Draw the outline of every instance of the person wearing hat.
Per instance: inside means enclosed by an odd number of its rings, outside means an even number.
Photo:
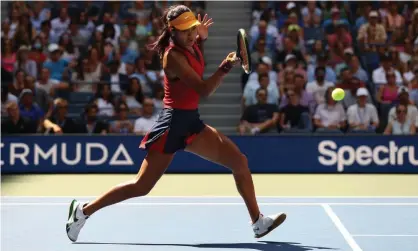
[[[47,60],[47,61],[44,62],[43,67],[49,69],[51,79],[54,79],[60,81],[62,80],[62,76],[65,70],[68,65],[68,61],[65,60],[61,58],[62,52],[58,44],[50,44],[48,47],[49,56]]]
[[[348,47],[343,50],[343,59],[344,61],[340,63],[335,66],[335,71],[338,77],[340,74],[341,70],[347,67],[349,67],[351,60],[354,55],[354,51],[352,47]]]
[[[396,78],[395,81],[397,85],[401,85],[403,83],[403,79],[402,76],[399,71],[395,69],[392,65],[392,61],[390,57],[386,52],[385,54],[381,55],[380,60],[380,67],[376,69],[372,72],[372,79],[374,84],[378,86],[381,85],[388,83],[386,76],[388,72],[392,72],[394,73]]]
[[[356,95],[357,97],[357,103],[350,106],[347,110],[347,116],[349,127],[349,131],[356,132],[374,132],[379,125],[379,119],[376,107],[372,104],[368,102],[369,93],[367,89],[363,87],[357,89]]]
[[[358,32],[357,40],[361,43],[367,47],[370,44],[375,44],[384,45],[387,39],[387,35],[385,27],[381,24],[378,23],[378,20],[379,16],[377,11],[371,11],[369,14],[369,18],[368,23],[363,24],[360,28]]]
[[[410,120],[418,129],[418,110],[416,106],[410,101],[410,93],[407,87],[403,86],[398,89],[398,94],[399,104],[403,105],[407,108],[407,112],[406,116],[408,120]],[[396,112],[396,107],[392,107],[389,112],[388,119],[389,122],[393,122],[396,118],[397,117]]]
[[[20,114],[22,117],[26,117],[30,119],[31,120],[36,121],[37,125],[38,125],[43,121],[45,114],[41,108],[33,101],[34,96],[32,90],[28,89],[23,89],[19,97],[19,106]]]

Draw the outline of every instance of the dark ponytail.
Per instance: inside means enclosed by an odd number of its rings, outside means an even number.
[[[191,10],[187,7],[183,5],[173,5],[168,8],[163,14],[162,19],[164,25],[162,33],[158,38],[157,41],[151,44],[147,45],[147,49],[150,50],[157,51],[161,59],[163,57],[165,50],[169,45],[170,43],[170,39],[172,34],[169,27],[168,26],[168,21],[172,21],[173,20],[182,14],[189,11],[191,12]]]

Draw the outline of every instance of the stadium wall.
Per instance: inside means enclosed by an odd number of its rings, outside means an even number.
[[[418,173],[418,136],[363,136],[303,136],[294,135],[290,136],[232,136],[231,138],[247,156],[251,170],[255,173]],[[145,151],[138,148],[142,137],[134,136],[119,136],[29,136],[19,137],[3,136],[1,140],[1,169],[3,174],[16,173],[136,173],[145,155]],[[230,171],[186,152],[179,152],[166,173],[226,173]]]

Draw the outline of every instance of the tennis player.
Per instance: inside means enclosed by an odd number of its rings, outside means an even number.
[[[147,195],[152,189],[168,167],[177,151],[184,150],[195,154],[203,158],[229,168],[232,172],[237,188],[247,207],[251,218],[252,227],[256,238],[262,237],[284,222],[286,215],[282,213],[270,216],[264,216],[260,213],[255,194],[253,182],[246,158],[232,141],[213,128],[200,121],[198,109],[199,98],[210,96],[217,88],[228,73],[239,61],[235,58],[235,53],[231,53],[224,59],[215,73],[206,80],[202,79],[204,71],[204,59],[200,48],[208,36],[208,28],[214,23],[205,15],[202,21],[200,15],[196,18],[191,10],[182,4],[168,8],[163,17],[165,25],[163,33],[151,48],[157,50],[162,58],[165,75],[164,82],[165,93],[164,102],[164,108],[154,126],[142,140],[140,147],[148,151],[146,156],[136,177],[132,180],[113,188],[93,201],[83,204],[75,200],[70,204],[68,221],[66,225],[67,235],[72,242],[76,241],[80,231],[88,218],[100,209],[127,199]]]

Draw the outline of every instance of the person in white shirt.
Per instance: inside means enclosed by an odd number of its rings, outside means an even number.
[[[416,106],[410,101],[408,88],[404,87],[400,87],[398,91],[399,104],[403,105],[407,107],[407,112],[406,116],[407,120],[412,122],[410,123],[414,124],[418,129],[418,110]],[[389,112],[388,119],[389,123],[394,121],[397,117],[396,111],[396,107],[392,107]]]
[[[325,77],[326,71],[324,67],[316,67],[315,72],[316,80],[315,80],[306,84],[306,92],[311,93],[313,96],[317,104],[323,104],[325,101],[325,94],[327,89],[335,86],[335,84],[331,82],[325,80]]]
[[[331,94],[335,87],[330,87],[326,90],[325,97],[325,103],[319,104],[314,115],[314,123],[316,127],[316,132],[341,132],[341,128],[345,127],[346,115],[345,111],[343,106],[332,99]]]
[[[378,87],[380,85],[386,84],[387,83],[386,74],[387,72],[394,71],[396,76],[396,83],[397,85],[401,85],[403,84],[403,80],[402,76],[399,71],[393,68],[392,65],[391,59],[388,55],[384,55],[380,57],[381,66],[373,71],[372,76],[373,83]]]
[[[243,104],[243,109],[248,106],[257,104],[258,102],[256,95],[257,90],[260,88],[266,89],[268,94],[267,99],[267,103],[270,104],[274,104],[278,105],[279,101],[279,93],[277,85],[272,81],[270,81],[268,74],[263,73],[265,74],[259,74],[258,77],[258,81],[257,85],[246,85],[243,96],[242,100]]]
[[[68,11],[67,8],[61,8],[59,17],[56,18],[51,21],[51,25],[50,40],[51,43],[58,43],[59,39],[68,29],[71,21],[68,15]]]
[[[357,103],[350,106],[347,111],[347,116],[349,127],[349,131],[362,132],[375,132],[375,131],[379,124],[379,120],[377,111],[376,107],[372,104],[368,103],[367,100],[369,96],[368,89],[362,87],[357,90],[356,94],[357,98]]]
[[[149,98],[145,98],[143,102],[143,115],[135,121],[134,132],[139,135],[145,135],[147,132],[151,130],[156,121],[158,116],[153,115],[154,113],[154,105],[153,100]]]

